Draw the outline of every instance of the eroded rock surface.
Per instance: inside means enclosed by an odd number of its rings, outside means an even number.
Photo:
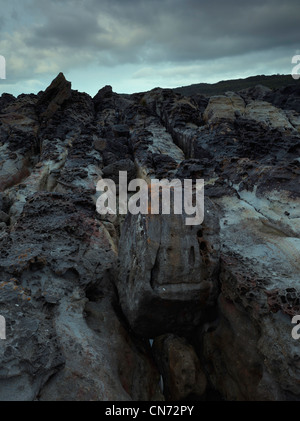
[[[300,216],[299,205],[300,145],[299,86],[272,91],[262,86],[214,97],[184,97],[168,89],[157,88],[149,92],[118,96],[108,84],[94,97],[75,91],[61,73],[47,89],[37,95],[1,95],[0,105],[0,314],[6,318],[6,340],[0,340],[0,400],[178,400],[191,399],[204,400],[213,395],[226,400],[300,400],[300,368],[299,342],[291,337],[291,318],[300,313]],[[128,171],[128,181],[138,177],[150,184],[152,179],[205,179],[204,221],[201,225],[187,226],[184,215],[98,215],[95,204],[99,196],[96,185],[101,177],[118,181],[119,171]]]

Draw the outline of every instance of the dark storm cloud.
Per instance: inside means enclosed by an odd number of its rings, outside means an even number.
[[[147,78],[155,83],[157,78],[161,76],[161,83],[175,86],[179,83],[186,83],[188,77],[193,77],[194,83],[214,73],[224,77],[224,73],[230,77],[242,72],[278,72],[278,68],[289,68],[292,55],[298,54],[300,35],[299,27],[300,5],[299,0],[253,0],[248,2],[239,0],[80,0],[10,0],[1,8],[0,27],[0,54],[7,59],[7,74],[11,84],[19,83],[23,91],[22,81],[29,82],[28,89],[32,86],[42,86],[41,78],[51,78],[61,71],[66,73],[77,71],[83,81],[88,68],[114,70],[117,78],[123,77],[123,70],[126,66],[131,68],[131,77],[141,80]]]
[[[184,0],[78,0],[56,1],[34,0],[34,9],[42,16],[42,22],[34,26],[27,40],[29,45],[40,47],[64,46],[70,48],[86,48],[93,52],[108,51],[115,62],[148,61],[179,61],[222,57],[287,45],[295,45],[299,39],[299,28],[300,2],[292,0],[282,2],[282,0],[244,2],[232,0],[228,1],[212,0],[208,1]]]
[[[34,27],[32,33],[26,38],[27,44],[38,47],[51,47],[66,46],[70,48],[79,48],[83,47],[91,49],[95,46],[95,37],[104,34],[105,31],[99,25],[95,16],[88,14],[83,10],[79,18],[77,10],[71,10],[64,15],[59,15],[43,24],[39,24]]]

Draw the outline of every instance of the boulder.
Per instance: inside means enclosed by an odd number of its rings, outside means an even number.
[[[163,378],[164,394],[168,401],[180,401],[186,399],[200,399],[204,394],[206,389],[207,383],[206,377],[201,367],[201,364],[192,345],[187,342],[184,338],[178,337],[172,334],[167,334],[155,338],[153,345],[153,351],[155,359]]]

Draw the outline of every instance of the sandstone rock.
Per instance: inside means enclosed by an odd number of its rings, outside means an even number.
[[[246,106],[245,113],[245,117],[256,121],[263,122],[270,125],[275,128],[293,129],[293,127],[286,116],[285,113],[275,107],[270,105],[267,101],[252,101]]]
[[[2,95],[0,99],[0,210],[5,222],[0,222],[0,312],[7,320],[7,339],[1,342],[1,375],[0,400],[164,400],[159,391],[158,378],[163,375],[166,399],[209,399],[211,392],[221,400],[300,400],[298,343],[291,335],[291,318],[300,313],[299,268],[300,143],[297,86],[271,91],[262,87],[215,97],[184,97],[168,89],[157,88],[145,93],[118,95],[107,85],[94,97],[73,90],[61,73],[44,93],[14,96]],[[96,211],[96,184],[101,177],[116,178],[120,169],[129,171],[130,178],[138,176],[150,183],[153,178],[205,180],[205,219],[199,226],[187,226],[183,215],[139,215],[102,218]],[[153,350],[149,345],[149,339],[154,341]]]
[[[243,99],[238,95],[234,93],[229,93],[225,96],[217,96],[211,97],[208,104],[203,116],[205,122],[215,123],[222,119],[230,120],[234,120],[237,114],[243,115],[245,110],[245,104]]]

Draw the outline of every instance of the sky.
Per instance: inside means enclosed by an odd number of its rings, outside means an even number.
[[[37,93],[47,87],[60,71],[72,83],[72,88],[94,96],[104,85],[112,85],[114,92],[129,93],[146,91],[156,87],[170,88],[203,82],[214,83],[223,80],[266,74],[290,74],[293,68],[292,57],[300,53],[300,0],[294,0],[205,0],[4,0],[0,0],[0,55],[6,59],[6,79],[0,79],[0,95],[5,92],[17,95],[24,93]]]

